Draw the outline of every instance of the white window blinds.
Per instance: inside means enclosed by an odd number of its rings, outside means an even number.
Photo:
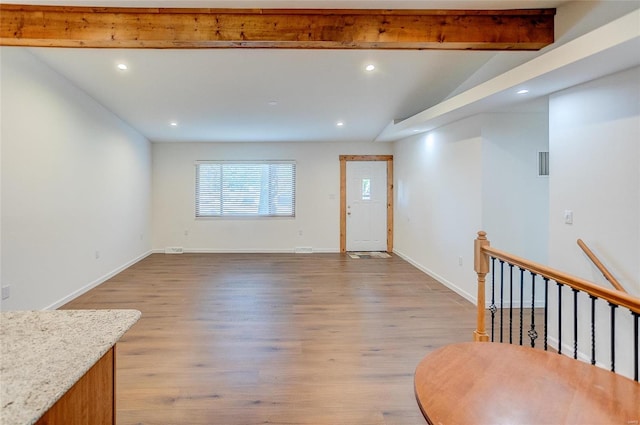
[[[196,217],[248,216],[267,217],[295,217],[295,161],[253,161],[249,162],[203,161],[196,164]]]

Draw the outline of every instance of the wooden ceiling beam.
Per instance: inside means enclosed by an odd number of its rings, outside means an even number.
[[[226,9],[174,9],[44,6],[0,4],[0,45],[7,46],[112,48],[190,48],[377,49],[522,50],[538,50],[554,42],[554,9],[499,10],[392,10]]]

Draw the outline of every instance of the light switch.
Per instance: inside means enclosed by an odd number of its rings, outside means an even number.
[[[573,211],[571,210],[565,210],[564,213],[564,220],[565,224],[573,224]]]

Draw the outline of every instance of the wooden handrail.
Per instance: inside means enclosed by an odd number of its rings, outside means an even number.
[[[487,313],[485,302],[485,283],[486,275],[491,272],[494,279],[497,273],[500,277],[500,315],[499,319],[500,342],[503,342],[503,275],[505,262],[509,266],[510,280],[509,290],[512,291],[513,267],[520,269],[520,286],[522,292],[525,272],[531,272],[531,316],[530,327],[527,334],[531,340],[531,347],[535,347],[535,341],[538,336],[535,326],[535,282],[541,283],[535,276],[539,276],[544,279],[544,350],[548,350],[548,309],[549,281],[559,284],[557,298],[559,303],[557,311],[558,323],[557,340],[559,354],[563,345],[561,341],[562,295],[562,286],[567,286],[573,293],[574,332],[573,347],[573,357],[577,359],[578,355],[578,292],[583,292],[591,297],[591,363],[596,365],[595,330],[595,300],[599,299],[608,303],[610,307],[611,349],[610,353],[611,371],[615,373],[615,311],[618,306],[629,311],[633,317],[633,350],[634,380],[638,381],[639,356],[638,327],[640,316],[640,298],[616,289],[611,289],[547,266],[523,258],[501,250],[491,247],[485,231],[479,231],[474,243],[474,265],[478,281],[477,326],[473,337],[475,341],[489,341],[485,327],[485,317]],[[492,304],[489,309],[491,313],[491,341],[494,342],[495,315],[498,308],[495,304],[493,286],[492,288]],[[524,306],[522,294],[520,294],[520,315],[520,345],[523,345],[523,312]],[[509,344],[513,343],[512,322],[512,305],[509,305]],[[500,263],[499,267],[495,263],[496,258]],[[513,302],[510,294],[509,302]]]
[[[529,260],[525,259],[490,246],[485,232],[478,232],[478,237],[476,240],[476,255],[481,255],[482,259],[476,258],[476,264],[488,264],[489,256],[499,259],[547,278],[605,300],[611,303],[628,308],[631,311],[640,314],[640,299],[624,292],[603,287],[589,281]],[[478,309],[482,308],[484,315],[484,301],[482,306],[478,302]],[[480,300],[480,287],[478,295]],[[484,300],[484,287],[482,297]],[[477,243],[481,240],[481,244]]]
[[[627,292],[619,282],[609,271],[606,267],[588,247],[581,239],[577,239],[577,243],[584,252],[594,264],[598,268],[608,282],[609,281],[618,291]]]

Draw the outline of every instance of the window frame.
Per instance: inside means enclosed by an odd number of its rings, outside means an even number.
[[[296,217],[297,166],[296,160],[199,160],[195,162],[195,179],[194,186],[195,190],[194,209],[194,216],[196,220],[225,219],[284,219]],[[209,164],[219,165],[222,171],[224,166],[237,165],[271,165],[286,164],[292,167],[290,180],[285,181],[291,185],[291,201],[290,205],[291,209],[291,213],[280,214],[276,213],[245,213],[237,212],[231,213],[209,214],[202,214],[200,203],[201,203],[200,166]],[[220,211],[224,202],[224,172],[221,172],[220,183],[220,191],[217,193],[221,200]],[[272,195],[269,191],[269,200]],[[264,184],[261,180],[259,183]]]

